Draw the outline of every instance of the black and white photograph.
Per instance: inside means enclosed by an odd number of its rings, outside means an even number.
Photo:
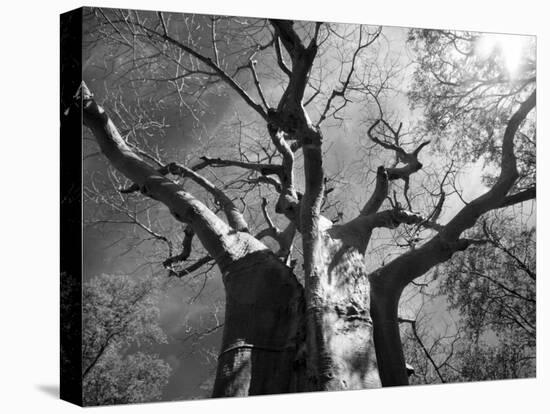
[[[82,114],[82,373],[82,404],[97,405],[319,391],[342,391],[395,386],[526,378],[536,376],[536,48],[534,36],[116,9],[84,8],[77,12],[82,21],[82,80],[66,101],[64,115]]]
[[[318,413],[344,411],[474,412],[541,409],[545,359],[544,275],[546,222],[544,205],[545,75],[548,71],[540,23],[527,24],[518,10],[518,25],[512,24],[509,9],[502,25],[496,8],[483,23],[472,4],[444,3],[445,12],[419,2],[414,15],[369,12],[369,5],[298,6],[286,1],[266,8],[219,3],[209,8],[209,0],[203,5],[140,1],[51,7],[52,36],[34,34],[32,47],[20,45],[20,55],[36,55],[30,67],[7,49],[5,65],[28,80],[4,77],[22,99],[4,99],[20,117],[5,136],[22,147],[4,152],[10,159],[3,217],[18,236],[6,236],[15,265],[6,270],[5,328],[9,369],[5,375],[7,392],[22,380],[35,384],[17,408],[12,401],[23,392],[12,391],[6,412],[71,412],[81,406],[137,412],[188,410]],[[14,12],[20,31],[40,29]],[[454,13],[461,15],[451,23],[428,16]],[[40,131],[43,110],[52,121]],[[40,76],[41,66],[52,66],[52,74]]]

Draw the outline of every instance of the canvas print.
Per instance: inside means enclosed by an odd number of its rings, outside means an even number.
[[[373,22],[358,24],[96,8],[83,8],[61,15],[61,394],[64,399],[87,406],[322,391],[341,391],[384,387],[525,378],[536,376],[536,189],[536,38],[528,35],[378,26]]]

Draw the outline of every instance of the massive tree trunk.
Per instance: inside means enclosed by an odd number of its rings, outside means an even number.
[[[225,324],[213,395],[218,397],[338,389],[360,389],[380,386],[372,334],[372,323],[369,313],[369,285],[362,256],[328,235],[326,219],[321,217],[323,228],[319,235],[319,276],[315,291],[315,308],[308,309],[303,287],[298,281],[292,270],[261,242],[246,231],[239,231],[228,225],[194,197],[146,163],[127,146],[114,124],[104,110],[93,100],[93,96],[83,83],[79,105],[82,109],[84,123],[93,133],[103,153],[115,168],[135,183],[144,194],[165,204],[176,219],[190,225],[204,247],[216,261],[222,275],[226,296]],[[308,320],[314,323],[314,329],[308,329]],[[227,209],[226,215],[232,214],[232,209]],[[198,183],[204,184],[205,180],[196,179]],[[236,224],[240,220],[228,220]]]
[[[316,298],[317,307],[307,316],[307,303],[303,288],[298,282],[290,269],[271,253],[261,252],[247,255],[229,267],[223,276],[226,293],[226,312],[222,348],[218,362],[214,396],[230,396],[326,390],[362,389],[380,387],[373,337],[373,324],[370,316],[369,299],[370,290],[366,269],[361,255],[344,247],[325,233],[322,239],[321,253],[322,277]],[[312,318],[316,329],[307,328],[308,318]]]
[[[327,233],[321,230],[320,238],[315,259],[316,275],[315,287],[310,286],[309,313],[307,317],[307,354],[308,390],[338,390],[375,388],[381,386],[377,365],[373,337],[373,324],[369,308],[370,296],[368,276],[362,255],[330,237]]]
[[[215,397],[254,395],[298,391],[300,387],[300,368],[297,362],[297,356],[302,340],[303,326],[303,290],[291,269],[284,265],[273,253],[266,251],[259,251],[246,255],[232,263],[225,269],[222,275],[226,294],[226,304],[224,330],[213,393]]]

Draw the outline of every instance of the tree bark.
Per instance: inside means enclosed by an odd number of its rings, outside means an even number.
[[[306,297],[307,315],[306,313],[307,391],[377,388],[381,386],[374,347],[373,328],[369,304],[370,300],[369,282],[363,256],[355,250],[332,238],[321,225],[318,243],[314,257],[315,272],[310,274],[315,276],[314,285],[309,287],[310,299]]]
[[[401,293],[399,289],[374,282],[371,285],[371,292],[370,296],[371,300],[370,310],[374,323],[374,343],[381,383],[384,386],[396,386],[408,384],[408,380],[400,333],[398,319],[398,306]]]
[[[213,397],[223,397],[283,393],[300,391],[300,368],[296,356],[302,340],[303,332],[303,290],[289,267],[285,266],[272,252],[260,251],[247,255],[228,266],[223,273],[223,279],[226,295],[226,308],[222,347],[218,360],[217,373],[213,393]]]

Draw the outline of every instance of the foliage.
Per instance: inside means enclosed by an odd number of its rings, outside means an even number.
[[[476,342],[489,329],[499,338],[514,338],[521,344],[521,348],[530,348],[535,346],[536,306],[535,277],[535,228],[521,228],[511,218],[502,218],[483,230],[478,227],[479,236],[484,236],[490,241],[486,244],[474,247],[444,264],[438,272],[447,274],[441,281],[441,293],[446,295],[452,309],[458,310],[463,322],[465,333]]]
[[[430,136],[443,152],[450,152],[456,160],[475,161],[481,158],[494,168],[500,160],[500,139],[515,105],[525,99],[536,85],[536,67],[534,38],[510,35],[496,35],[466,32],[414,29],[409,32],[409,43],[415,52],[416,66],[409,95],[412,106],[423,110],[425,114],[420,133]],[[516,154],[522,179],[516,186],[524,187],[534,182],[535,162],[535,136],[534,115],[527,120],[524,132],[516,137]],[[492,184],[490,173],[487,181]]]
[[[151,279],[120,275],[107,275],[103,274],[92,279],[84,284],[83,291],[83,362],[84,404],[95,405],[142,402],[160,399],[163,388],[168,381],[171,369],[167,363],[156,355],[145,353],[145,346],[153,344],[166,342],[166,337],[159,324],[159,311],[156,304],[158,299],[157,282]]]
[[[436,297],[445,298],[450,314],[458,315],[454,324],[445,334],[437,336],[430,327],[430,317],[423,312],[418,318],[422,327],[417,329],[418,337],[414,336],[410,329],[406,331],[405,352],[408,360],[416,370],[413,383],[472,381],[530,377],[535,375],[536,340],[535,243],[535,228],[519,225],[514,219],[501,214],[493,218],[491,223],[480,223],[475,230],[478,236],[488,239],[486,244],[473,247],[463,254],[452,259],[439,267],[433,276],[437,281]],[[422,347],[428,351],[429,358]]]
[[[429,326],[440,324],[421,310],[417,320],[416,336],[410,327],[405,330],[405,353],[417,370],[412,383],[485,380],[534,376],[536,312],[535,284],[535,227],[523,222],[521,215],[505,210],[479,221],[471,231],[470,237],[487,240],[486,244],[477,244],[438,267],[434,273],[438,288],[431,292],[437,302],[445,298],[452,321],[441,334]],[[485,168],[483,174],[484,184],[491,186],[495,184],[501,159],[501,137],[515,105],[534,89],[536,84],[534,39],[525,37],[449,31],[410,30],[408,40],[415,53],[416,66],[409,96],[412,107],[423,110],[424,116],[419,126],[419,132],[431,137],[439,154],[444,157],[452,156],[457,167],[482,160]],[[524,122],[514,142],[519,177],[512,192],[534,191],[536,163],[536,140],[535,117],[533,113]]]

